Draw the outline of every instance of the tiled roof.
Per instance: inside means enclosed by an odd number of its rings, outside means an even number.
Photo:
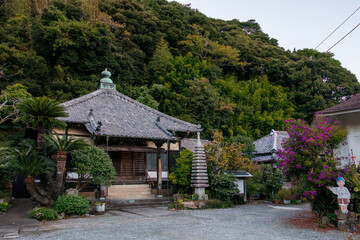
[[[344,102],[327,109],[324,110],[319,113],[324,114],[335,113],[340,112],[353,110],[360,109],[360,93],[357,94],[348,100]]]
[[[194,153],[195,152],[195,148],[197,144],[197,139],[187,138],[185,138],[181,140],[181,147],[184,148],[185,148],[189,150]],[[203,146],[209,142],[208,140],[201,140],[201,142]]]
[[[283,147],[281,145],[284,139],[289,137],[288,133],[285,131],[276,131],[272,130],[269,134],[255,141],[254,140],[255,149],[254,156],[252,160],[260,162],[264,162],[268,161],[277,160],[277,151]]]
[[[174,132],[197,132],[199,129],[197,125],[171,117],[134,100],[112,89],[100,89],[91,93],[64,103],[61,105],[65,106],[69,116],[61,119],[68,123],[77,123],[84,124],[91,134],[103,136],[110,136],[149,139],[170,140],[175,140]],[[101,127],[99,124],[101,121]]]
[[[261,154],[277,152],[277,150],[281,148],[281,144],[284,138],[288,138],[289,136],[287,132],[285,131],[276,131],[272,130],[271,133],[255,141],[254,140],[255,149],[255,153],[257,154]]]
[[[229,173],[233,174],[235,177],[252,177],[254,176],[249,173],[243,170],[238,170],[240,171],[230,171]]]

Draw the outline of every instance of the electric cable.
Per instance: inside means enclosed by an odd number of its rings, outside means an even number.
[[[319,44],[317,44],[319,45],[315,47],[315,50],[321,45],[334,33],[349,19],[360,9],[360,5],[354,12],[339,25],[336,29],[332,32]]]
[[[360,23],[358,24],[349,32],[343,37],[328,49],[326,52],[327,53],[334,47],[339,43],[345,38],[352,32],[360,25]]]

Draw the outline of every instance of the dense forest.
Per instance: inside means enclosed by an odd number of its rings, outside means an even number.
[[[314,113],[343,101],[360,91],[360,86],[354,74],[343,68],[331,53],[323,53],[310,49],[287,51],[277,44],[277,40],[266,35],[255,20],[241,22],[235,19],[230,21],[209,18],[196,10],[177,3],[164,0],[0,0],[0,90],[19,82],[27,87],[30,94],[34,96],[48,96],[61,102],[95,91],[100,78],[100,72],[107,68],[112,74],[112,78],[119,91],[141,102],[170,115],[190,122],[202,124],[205,130],[205,137],[210,137],[215,130],[219,130],[227,137],[247,136],[254,140],[269,133],[271,129],[284,130],[284,119],[289,117],[305,119],[310,122]]]

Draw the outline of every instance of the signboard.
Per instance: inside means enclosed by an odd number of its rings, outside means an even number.
[[[242,179],[238,179],[236,183],[239,190],[240,195],[241,194],[244,194],[245,193],[244,184],[244,180]]]

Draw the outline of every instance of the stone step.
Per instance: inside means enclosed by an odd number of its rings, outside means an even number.
[[[108,188],[108,194],[107,198],[111,200],[119,200],[138,199],[152,199],[156,197],[151,193],[151,188],[146,184],[134,184],[132,185],[114,185]]]
[[[169,202],[169,198],[154,198],[150,199],[133,199],[119,200],[115,200],[107,199],[106,202],[107,203],[106,208],[108,210],[116,210],[130,208],[136,208],[152,206],[154,207],[157,206],[165,206],[170,203]]]

